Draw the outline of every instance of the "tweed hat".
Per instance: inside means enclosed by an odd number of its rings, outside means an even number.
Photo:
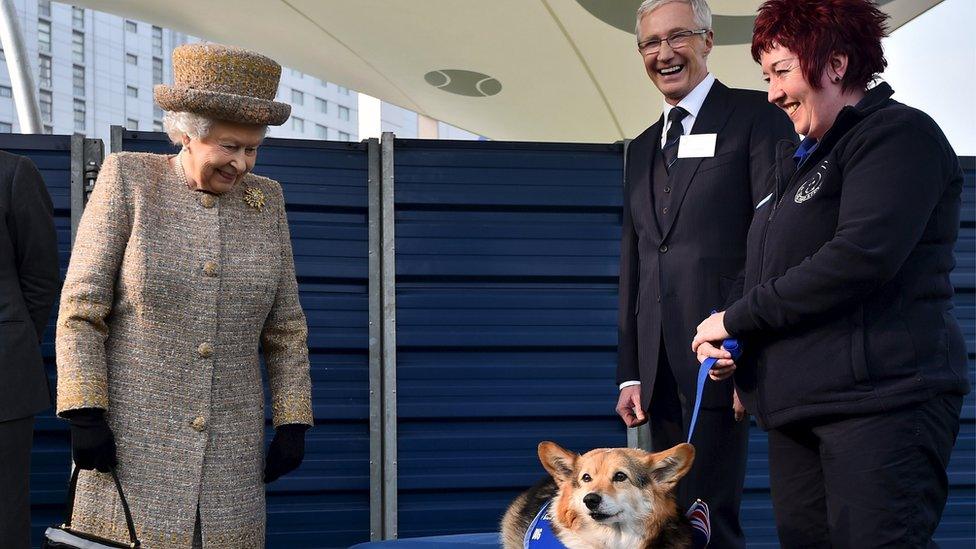
[[[154,99],[163,110],[178,112],[190,112],[216,119],[234,122],[269,125],[281,125],[289,118],[291,105],[274,101],[281,73],[281,66],[270,58],[245,49],[213,43],[198,43],[184,45],[174,49],[172,56],[174,85],[155,85],[154,90]]]

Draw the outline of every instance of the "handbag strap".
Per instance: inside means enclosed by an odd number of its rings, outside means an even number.
[[[125,517],[130,540],[130,546],[134,548],[140,547],[140,543],[138,539],[129,507],[123,492],[122,487],[114,467],[110,472],[118,493]],[[80,471],[79,467],[74,467],[69,484],[69,488],[66,505],[66,517],[62,527],[70,530],[77,484]]]

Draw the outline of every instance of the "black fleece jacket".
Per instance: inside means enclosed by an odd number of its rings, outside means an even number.
[[[742,297],[727,309],[724,320],[727,331],[743,340],[745,353],[739,360],[735,380],[746,405],[765,430],[806,418],[837,414],[875,413],[926,400],[940,393],[968,393],[965,339],[951,310],[953,289],[948,276],[955,264],[953,250],[958,232],[963,177],[958,159],[939,127],[924,113],[892,100],[893,89],[883,82],[869,91],[857,106],[844,108],[810,157],[797,170],[792,155],[794,147],[784,146],[771,177],[775,177],[775,195],[756,209],[748,238]]]

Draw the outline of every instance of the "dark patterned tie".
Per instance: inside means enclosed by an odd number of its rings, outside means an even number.
[[[663,155],[666,161],[666,167],[669,170],[677,158],[679,138],[684,133],[681,121],[689,114],[686,110],[680,107],[673,107],[668,115],[669,127],[666,137],[666,140],[662,150]]]

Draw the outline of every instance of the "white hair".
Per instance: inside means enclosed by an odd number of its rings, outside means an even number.
[[[163,127],[173,144],[178,145],[182,145],[184,136],[194,139],[198,139],[207,136],[214,122],[214,120],[201,115],[189,112],[175,111],[166,111],[163,118]]]
[[[666,4],[678,2],[690,5],[692,10],[695,24],[700,28],[705,29],[711,29],[712,21],[712,15],[711,10],[706,0],[644,0],[636,11],[636,23],[635,33],[639,39],[640,28],[639,28],[642,18],[656,9]]]
[[[163,119],[163,127],[173,144],[179,146],[183,145],[183,137],[185,136],[191,139],[199,139],[207,136],[216,120],[196,113],[180,111],[165,111]],[[267,135],[267,125],[263,125],[263,136]]]

